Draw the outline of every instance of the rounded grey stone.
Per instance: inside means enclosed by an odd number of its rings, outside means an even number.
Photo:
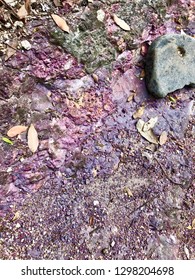
[[[182,88],[187,85],[195,85],[195,39],[185,34],[170,34],[161,36],[154,40],[149,48],[148,53],[146,59],[146,65],[145,69],[146,77],[146,85],[150,93],[157,97],[161,98],[174,91]]]

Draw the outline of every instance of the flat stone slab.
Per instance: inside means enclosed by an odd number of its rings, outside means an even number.
[[[178,34],[170,34],[159,37],[155,40],[153,42],[149,48],[148,53],[146,59],[146,65],[145,69],[146,75],[146,85],[150,93],[157,97],[161,98],[174,91],[182,88],[187,85],[195,85],[195,39],[185,34],[180,35]]]

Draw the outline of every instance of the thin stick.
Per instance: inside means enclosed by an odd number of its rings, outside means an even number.
[[[0,0],[1,3],[6,6],[9,11],[10,9],[10,13],[19,20],[22,20],[20,18],[12,7],[3,0]]]

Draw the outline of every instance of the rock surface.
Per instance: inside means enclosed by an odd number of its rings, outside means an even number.
[[[158,38],[152,43],[149,49],[146,59],[146,85],[150,93],[157,97],[161,98],[174,91],[182,88],[186,85],[190,85],[195,84],[195,39],[188,35],[168,34],[170,35],[165,35]]]
[[[0,259],[71,260],[96,260],[195,259],[194,242],[194,166],[194,119],[195,115],[193,103],[195,91],[191,88],[183,88],[177,92],[177,98],[171,100],[164,98],[156,100],[150,96],[145,88],[143,65],[142,60],[147,48],[147,42],[171,31],[175,34],[181,28],[191,35],[193,30],[187,26],[193,7],[189,5],[190,0],[169,1],[178,3],[166,7],[168,1],[130,0],[94,1],[86,6],[83,1],[73,1],[57,8],[52,1],[37,0],[34,7],[37,17],[29,15],[24,25],[24,30],[13,17],[9,21],[0,19],[0,114]],[[33,154],[28,148],[25,135],[13,137],[13,146],[1,140],[7,136],[7,130],[16,125],[28,125],[32,123],[36,126],[40,143],[38,151]],[[133,116],[141,107],[142,113],[141,119],[146,122],[152,118],[159,117],[153,131],[159,138],[165,130],[168,135],[166,143],[162,145],[152,145],[138,133],[136,126],[137,120]],[[59,15],[66,15],[66,20],[71,30],[71,34],[66,34],[67,41],[63,38],[57,45],[52,43],[50,32],[56,26],[50,15],[54,12]],[[11,44],[27,38],[33,47],[29,50],[19,49],[7,60],[7,41]],[[116,25],[112,17],[114,12],[131,27],[131,32],[126,32]],[[97,9],[105,12],[105,21],[97,26]],[[117,52],[116,58],[109,53],[110,43]],[[1,5],[1,16],[9,15],[7,9]],[[96,32],[105,38],[96,42]],[[10,23],[10,28],[4,27],[4,23]],[[20,7],[19,0],[15,10]],[[74,42],[78,33],[78,42]],[[86,19],[89,12],[90,21]],[[142,57],[139,51],[142,46]],[[105,31],[101,25],[105,23]],[[96,43],[90,45],[90,40]]]

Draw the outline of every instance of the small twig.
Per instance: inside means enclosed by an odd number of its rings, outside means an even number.
[[[91,235],[102,227],[98,226],[97,227],[93,229],[93,230],[89,232],[89,235]]]
[[[157,162],[161,168],[163,172],[165,175],[169,180],[170,181],[174,184],[183,186],[185,184],[183,183],[177,182],[170,178],[170,177],[167,173],[163,166],[162,165],[157,159],[155,156],[154,158]]]
[[[18,51],[18,49],[12,46],[6,42],[3,43],[12,49],[16,51]]]
[[[6,6],[9,11],[10,9],[10,13],[19,20],[21,20],[21,19],[17,14],[13,8],[3,0],[0,0],[1,3]]]

